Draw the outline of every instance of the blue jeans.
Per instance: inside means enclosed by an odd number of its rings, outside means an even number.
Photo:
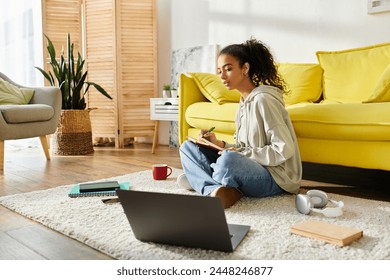
[[[186,141],[179,147],[180,157],[183,169],[190,184],[194,190],[203,195],[209,195],[215,189],[219,187],[224,186],[235,188],[245,196],[252,197],[266,197],[285,193],[285,191],[278,186],[267,169],[256,162],[250,159],[238,152],[224,150],[220,156],[216,151],[197,145],[190,141]]]

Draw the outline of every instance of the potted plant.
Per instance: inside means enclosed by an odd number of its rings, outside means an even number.
[[[53,44],[49,37],[45,35],[47,42],[47,48],[50,59],[50,63],[53,73],[49,70],[48,72],[38,67],[36,67],[49,82],[51,86],[56,86],[60,88],[62,95],[62,109],[60,122],[57,129],[52,139],[52,153],[62,155],[74,155],[87,154],[93,152],[92,135],[91,122],[89,116],[90,109],[86,109],[86,105],[85,98],[91,85],[99,92],[111,100],[112,98],[100,85],[86,80],[88,72],[83,70],[85,61],[79,51],[75,61],[74,53],[74,45],[70,39],[70,34],[67,35],[67,52],[65,57],[63,49],[59,59],[56,58],[56,52]]]
[[[171,97],[170,89],[171,89],[169,84],[164,84],[163,87],[163,93],[162,91],[163,98],[167,98]]]
[[[178,98],[178,93],[176,88],[172,88],[170,91],[171,95],[171,98]]]

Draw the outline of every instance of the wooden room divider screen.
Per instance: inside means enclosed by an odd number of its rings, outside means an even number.
[[[53,39],[53,43],[65,45],[67,33],[71,33],[72,40],[75,44],[83,42],[83,52],[88,72],[88,79],[99,84],[106,89],[114,100],[107,99],[91,87],[87,100],[89,108],[98,108],[90,113],[94,138],[103,137],[115,139],[115,147],[124,147],[125,139],[137,137],[152,137],[154,132],[154,122],[150,120],[150,97],[157,97],[157,40],[156,7],[155,0],[41,0],[44,2],[43,9],[43,32]]]

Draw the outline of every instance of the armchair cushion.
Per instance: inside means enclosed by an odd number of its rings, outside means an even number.
[[[30,101],[34,93],[34,89],[28,88],[20,88],[0,78],[0,105],[3,104],[28,104]]]
[[[0,105],[0,112],[5,120],[8,124],[27,123],[35,122],[48,121],[54,116],[54,110],[51,106],[43,104],[30,104],[26,105]]]

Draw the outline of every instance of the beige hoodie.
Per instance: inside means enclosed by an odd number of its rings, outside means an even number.
[[[297,193],[299,189],[302,176],[302,165],[297,141],[294,129],[284,104],[282,91],[275,87],[263,85],[255,88],[245,100],[241,99],[238,111],[236,117],[236,131],[235,135],[236,141],[235,148],[244,155],[252,159],[267,168],[278,185],[286,191],[292,193]]]

